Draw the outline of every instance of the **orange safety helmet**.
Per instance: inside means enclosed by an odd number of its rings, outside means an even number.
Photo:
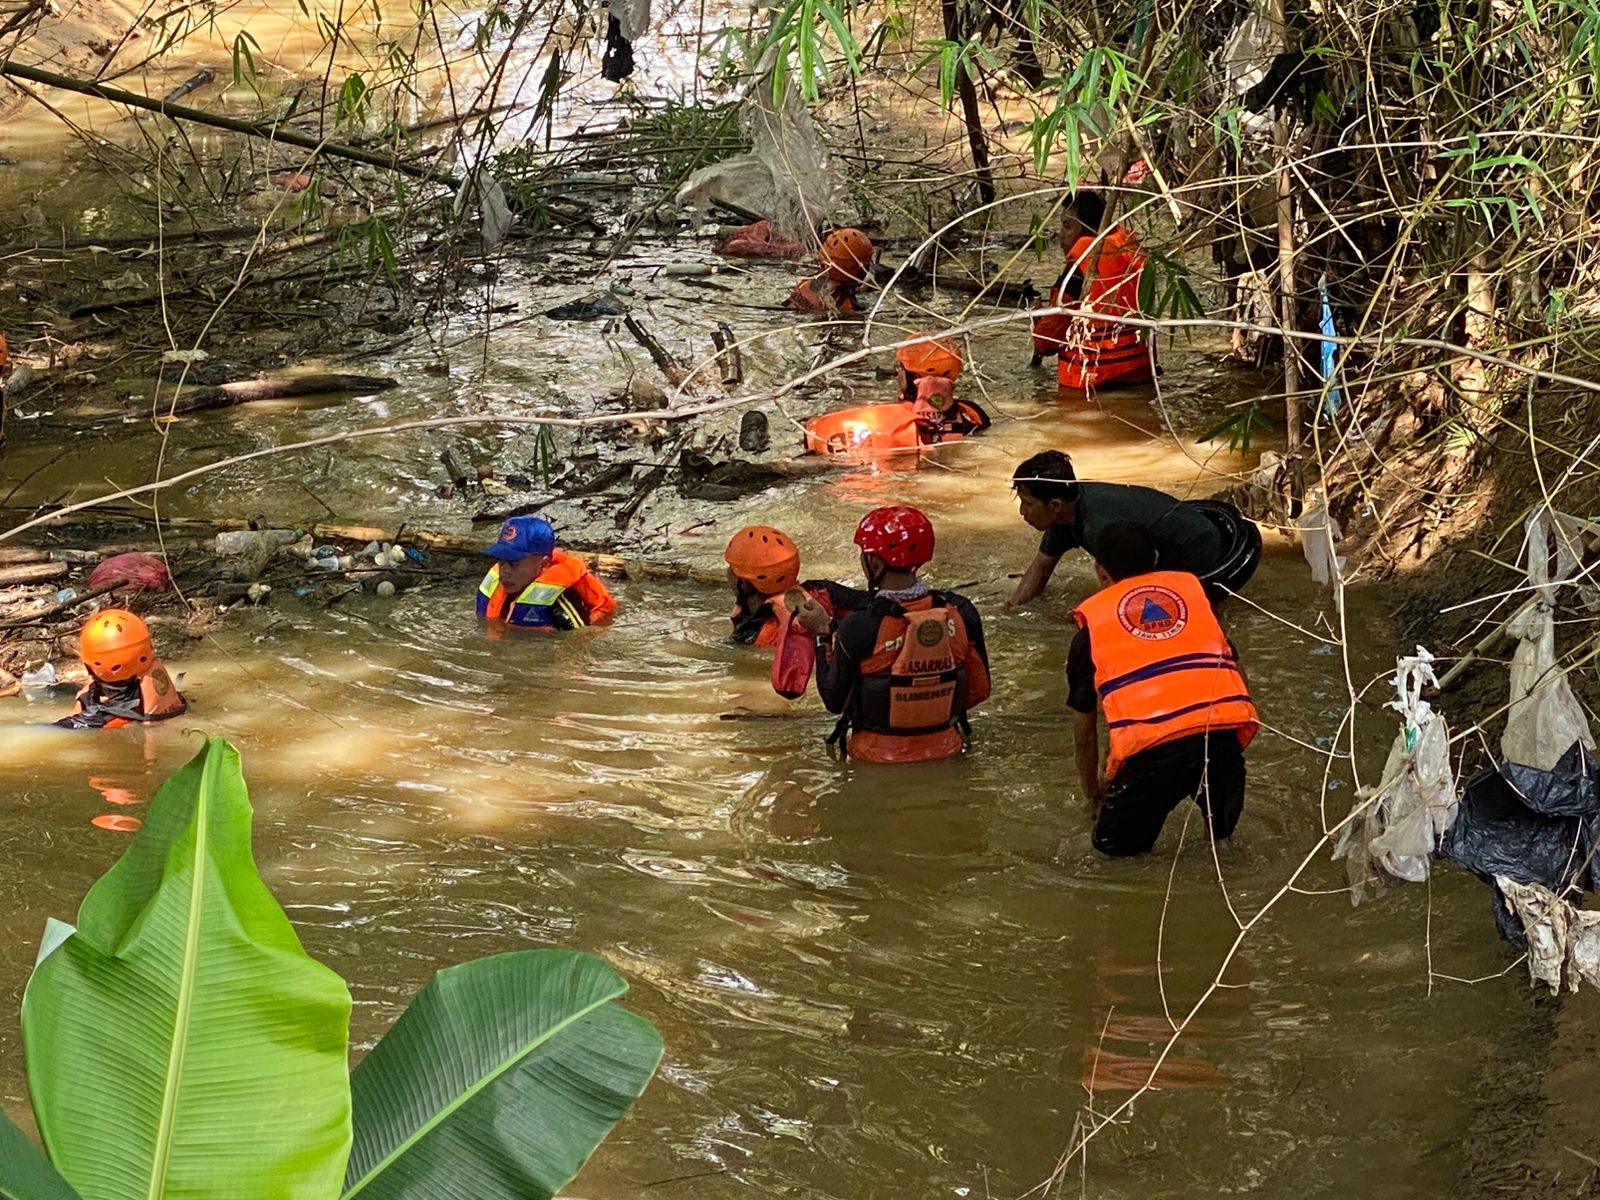
[[[855,228],[844,228],[831,231],[822,242],[820,257],[830,281],[839,284],[864,282],[874,254],[873,244],[864,232]]]
[[[938,376],[952,381],[958,378],[963,368],[963,361],[957,345],[947,339],[937,339],[901,347],[897,352],[897,361],[912,377]]]
[[[765,596],[778,595],[793,587],[798,582],[800,563],[799,551],[787,536],[774,528],[762,526],[750,526],[737,531],[725,550],[725,561],[736,577],[749,583]]]
[[[95,677],[103,682],[120,682],[143,677],[154,665],[155,656],[148,628],[139,617],[126,610],[109,608],[98,612],[87,621],[80,632],[80,656],[84,664]]]

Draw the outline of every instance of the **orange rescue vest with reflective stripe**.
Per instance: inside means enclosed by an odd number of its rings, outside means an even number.
[[[954,606],[935,607],[929,595],[900,605],[901,615],[885,615],[880,621],[873,652],[859,664],[860,683],[841,726],[854,727],[846,747],[849,756],[866,762],[889,763],[928,761],[951,757],[962,752],[966,712],[988,698],[991,686],[980,656],[975,655],[965,622]]]
[[[492,623],[509,620],[514,605],[535,604],[547,606],[558,602],[563,593],[570,590],[582,603],[586,611],[574,611],[569,615],[575,625],[595,625],[607,620],[615,613],[616,603],[606,588],[587,568],[581,559],[557,549],[551,552],[548,564],[531,585],[513,599],[499,582],[498,565],[492,567],[480,585],[480,593],[485,599],[484,617]]]
[[[1036,318],[1033,324],[1033,349],[1040,355],[1059,353],[1058,378],[1062,386],[1083,390],[1121,378],[1150,374],[1150,351],[1135,328],[1113,320],[1072,319],[1062,314]],[[1139,279],[1145,262],[1134,237],[1115,225],[1098,243],[1090,236],[1078,239],[1067,256],[1067,266],[1088,278],[1078,306],[1111,316],[1137,315]],[[1050,291],[1049,302],[1053,307],[1068,303],[1063,281]]]
[[[1189,573],[1156,571],[1120,581],[1088,598],[1072,613],[1076,624],[1088,630],[1097,692],[1110,734],[1106,777],[1111,778],[1131,755],[1169,741],[1207,731],[1234,730],[1242,748],[1249,744],[1260,724],[1236,659],[1197,578]]]

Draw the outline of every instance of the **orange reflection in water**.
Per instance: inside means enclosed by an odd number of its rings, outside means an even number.
[[[91,824],[102,829],[118,832],[132,832],[138,830],[142,824],[140,818],[126,814],[118,813],[100,814],[91,819]]]

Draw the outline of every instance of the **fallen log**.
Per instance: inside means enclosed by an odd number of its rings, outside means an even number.
[[[85,592],[68,600],[55,603],[37,612],[5,621],[0,623],[0,630],[11,630],[39,623],[64,611],[105,595],[125,585],[121,580]]]
[[[209,126],[294,146],[314,152],[374,165],[416,178],[435,181],[457,189],[462,181],[454,174],[396,158],[390,155],[327,141],[280,126],[243,120],[154,99],[105,84],[78,79],[0,58],[0,74],[157,113],[178,120]]]
[[[398,381],[392,378],[332,373],[264,377],[184,390],[168,414],[175,416],[224,408],[257,401],[339,393],[365,394],[399,387]]]
[[[0,568],[0,587],[48,582],[63,578],[69,573],[69,565],[63,562],[45,562],[14,565]]]
[[[442,553],[481,558],[485,545],[484,537],[408,529],[403,524],[397,528],[389,528],[323,523],[310,527],[311,534],[319,540],[345,540],[355,542],[398,542]],[[615,578],[670,582],[691,582],[726,587],[725,572],[681,563],[664,562],[602,552],[586,551],[563,546],[564,550],[585,562],[594,571]]]
[[[41,547],[19,546],[0,546],[0,566],[52,562],[90,565],[99,563],[101,556],[99,552]]]

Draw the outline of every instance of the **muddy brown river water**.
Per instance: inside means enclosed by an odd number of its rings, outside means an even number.
[[[821,704],[785,705],[766,688],[765,659],[726,644],[726,596],[692,585],[622,584],[614,627],[537,640],[486,641],[472,618],[472,586],[353,601],[329,611],[280,596],[201,642],[165,648],[193,704],[187,718],[160,727],[82,735],[37,727],[62,707],[0,700],[0,1105],[25,1116],[18,1005],[46,917],[68,918],[127,836],[94,818],[138,814],[155,783],[194,752],[191,729],[227,735],[241,750],[256,810],[256,858],[308,948],[351,984],[357,1047],[366,1048],[437,968],[488,953],[543,945],[602,954],[633,983],[628,1003],[660,1028],[668,1050],[661,1074],[571,1190],[589,1198],[1017,1196],[1047,1178],[1086,1106],[1109,1111],[1143,1080],[1176,1018],[1212,979],[1238,927],[1273,898],[1322,833],[1323,805],[1337,818],[1352,797],[1348,744],[1333,740],[1349,703],[1346,654],[1295,626],[1326,635],[1331,610],[1296,549],[1275,534],[1248,597],[1228,617],[1267,728],[1249,754],[1249,801],[1238,832],[1214,857],[1181,809],[1155,855],[1118,863],[1095,855],[1076,787],[1062,675],[1072,602],[1092,587],[1084,561],[1068,561],[1032,611],[1002,615],[1006,574],[1026,564],[1035,536],[1018,519],[1004,480],[1020,458],[1047,445],[1070,449],[1082,475],[1202,494],[1245,464],[1195,444],[1191,431],[1255,383],[1178,344],[1168,355],[1164,402],[1180,443],[1147,392],[1061,404],[1027,367],[1019,330],[986,334],[976,344],[995,428],[919,469],[862,468],[720,506],[667,501],[647,510],[659,554],[714,567],[730,531],[752,520],[785,527],[806,552],[805,574],[851,578],[850,532],[861,512],[890,499],[922,506],[940,539],[932,577],[967,589],[985,610],[995,697],[976,714],[973,752],[955,763],[886,769],[826,758]],[[1561,1015],[1508,962],[1478,882],[1448,872],[1355,910],[1341,889],[1342,871],[1320,859],[1254,932],[1168,1062],[1156,1089],[1092,1144],[1086,1177],[1074,1170],[1066,1192],[1100,1197],[1475,1195],[1484,1133],[1500,1113],[1535,1113],[1580,1090],[1571,1087],[1561,1023],[1596,1013],[1583,996]],[[537,320],[497,333],[484,349],[470,330],[449,330],[451,376],[426,376],[426,351],[377,363],[404,380],[380,398],[317,407],[266,406],[184,423],[173,433],[169,472],[237,450],[385,421],[586,399],[624,383],[632,367],[594,328]],[[169,511],[308,519],[308,493],[342,515],[464,529],[466,510],[434,499],[434,444],[419,434],[214,475],[166,503]],[[150,476],[157,441],[145,425],[62,444],[46,410],[13,425],[0,491],[40,468],[16,499],[79,498]],[[803,366],[812,340],[784,318],[655,278],[640,256],[618,266],[670,337],[704,341],[708,317],[771,336],[747,356],[747,374],[766,378]],[[1348,679],[1368,682],[1394,653],[1382,595],[1350,593]],[[1393,729],[1379,688],[1357,721],[1364,779],[1380,765]],[[887,386],[866,368],[845,373],[794,413],[880,396]],[[531,313],[572,293],[558,285],[514,278],[503,291]],[[739,299],[767,304],[783,293],[782,268],[758,268]],[[569,529],[584,515],[573,505],[555,514]]]

